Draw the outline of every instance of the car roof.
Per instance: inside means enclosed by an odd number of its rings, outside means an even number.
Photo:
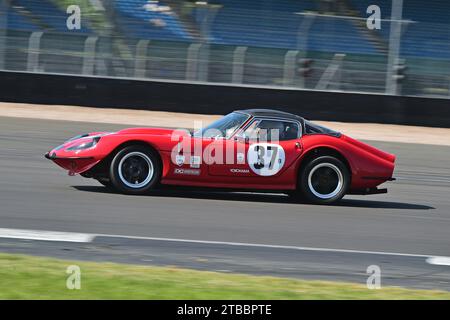
[[[282,111],[271,109],[247,109],[243,110],[236,110],[236,111],[245,113],[255,117],[261,117],[280,118],[292,120],[296,120],[302,122],[305,120],[301,117],[297,115],[290,113]]]

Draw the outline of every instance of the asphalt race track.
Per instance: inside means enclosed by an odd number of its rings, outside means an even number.
[[[450,290],[450,266],[429,264],[425,262],[427,256],[450,256],[450,147],[382,142],[370,143],[397,155],[396,182],[386,183],[390,193],[383,195],[346,197],[339,206],[318,206],[294,203],[286,196],[251,193],[224,193],[177,190],[159,191],[149,196],[128,196],[109,192],[94,180],[68,176],[64,171],[43,157],[45,152],[67,139],[80,133],[100,130],[113,131],[126,126],[0,117],[0,228],[44,230],[110,235],[116,236],[99,236],[90,244],[36,241],[13,239],[0,239],[0,252],[16,252],[81,259],[172,265],[228,272],[243,272],[281,276],[354,281],[365,283],[367,266],[374,264],[381,266],[384,283],[399,285]],[[198,242],[164,240],[166,239],[202,240]],[[259,245],[234,245],[230,242]],[[129,236],[147,239],[130,239]]]

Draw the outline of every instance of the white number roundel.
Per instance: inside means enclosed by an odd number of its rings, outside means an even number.
[[[281,145],[266,143],[257,143],[249,146],[247,154],[247,160],[250,167],[252,171],[258,175],[263,176],[270,176],[274,175],[280,171],[284,165],[285,161],[285,154],[284,150]]]

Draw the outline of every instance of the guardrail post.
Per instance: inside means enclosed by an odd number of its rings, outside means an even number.
[[[39,67],[40,44],[40,41],[43,34],[43,32],[34,32],[30,35],[28,47],[27,67],[27,71],[33,72],[38,71]]]
[[[8,7],[9,9],[8,3],[4,0],[0,0],[0,70],[2,70],[6,69],[6,52],[7,40],[8,20]]]
[[[399,94],[397,86],[397,82],[394,78],[394,73],[395,63],[398,61],[400,53],[401,38],[402,28],[402,21],[403,0],[392,0],[391,17],[390,34],[389,43],[388,60],[386,78],[386,82],[385,93],[388,94],[395,95]]]
[[[96,44],[98,40],[98,37],[92,36],[91,36],[86,39],[84,47],[84,57],[83,61],[82,74],[85,75],[94,75],[95,68],[96,48]]]
[[[338,89],[340,86],[341,76],[340,72],[341,72],[343,62],[346,56],[346,54],[335,54],[332,60],[326,69],[317,83],[315,89],[318,90],[326,90],[329,86],[334,78],[338,75]]]
[[[450,76],[448,79],[449,84],[448,82],[448,96],[450,99]]]
[[[188,48],[187,55],[187,59],[186,74],[185,76],[186,80],[191,81],[196,81],[197,79],[198,63],[199,57],[199,53],[202,46],[202,44],[198,43],[193,43],[195,44],[191,44]]]
[[[284,60],[283,85],[286,86],[294,85],[295,73],[296,71],[297,59],[299,52],[298,50],[289,50],[286,54]]]
[[[245,62],[245,57],[248,47],[239,46],[234,50],[233,59],[232,79],[232,83],[239,83],[239,84],[243,83],[244,70]]]
[[[135,65],[134,76],[137,78],[144,78],[146,74],[146,62],[148,47],[150,43],[150,40],[140,40],[137,45],[136,48]]]
[[[203,43],[201,48],[199,52],[198,67],[197,66],[198,72],[198,80],[200,81],[204,81],[204,82],[208,81],[209,67],[210,47],[211,46],[207,43]]]

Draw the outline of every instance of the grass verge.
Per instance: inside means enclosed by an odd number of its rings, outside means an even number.
[[[182,269],[170,267],[156,267],[109,263],[72,261],[12,254],[0,254],[0,299],[450,299],[450,292],[423,290],[414,290],[392,287],[387,287],[377,290],[369,290],[364,285],[348,283],[303,280],[211,272]],[[69,276],[66,272],[69,265],[79,266],[81,270],[81,290],[67,290],[66,283]]]

